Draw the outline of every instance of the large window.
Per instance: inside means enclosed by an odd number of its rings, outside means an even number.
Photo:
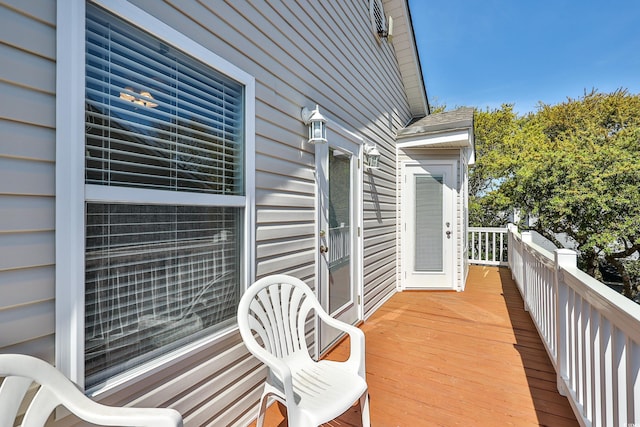
[[[84,363],[85,386],[91,388],[114,376],[192,342],[225,329],[233,324],[245,272],[247,211],[250,207],[247,196],[246,87],[241,83],[160,39],[92,4],[86,6],[85,95],[85,162]]]

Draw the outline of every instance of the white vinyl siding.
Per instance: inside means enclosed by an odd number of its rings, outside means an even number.
[[[395,132],[409,121],[411,115],[392,45],[386,42],[380,43],[371,29],[368,1],[349,3],[338,2],[280,3],[218,2],[214,5],[195,1],[170,1],[150,6],[144,1],[135,0],[135,4],[256,76],[256,277],[277,273],[293,274],[315,287],[316,232],[315,217],[316,192],[314,147],[305,143],[307,130],[300,118],[300,107],[319,105],[331,128],[333,122],[375,143],[382,153],[381,168],[374,171],[364,170],[363,186],[364,246],[364,313],[365,319],[395,291],[396,278],[395,251]],[[234,413],[249,420],[255,413],[244,405],[248,402],[257,402],[265,370],[259,365],[236,363],[229,357],[229,364],[219,368],[226,378],[237,377],[236,392],[250,393],[215,419],[224,425]],[[226,395],[222,391],[213,394],[205,407],[212,408]],[[190,399],[199,399],[199,388],[185,393],[184,404]],[[202,384],[220,389],[213,373]],[[204,409],[192,418],[202,420]],[[184,418],[191,423],[191,414]]]
[[[315,206],[313,146],[301,145],[307,130],[300,120],[300,106],[319,104],[326,117],[376,143],[383,156],[380,169],[372,173],[364,171],[364,249],[365,317],[369,316],[395,289],[395,264],[388,261],[395,256],[395,131],[405,125],[411,117],[400,74],[397,69],[392,45],[386,42],[380,43],[371,29],[368,1],[352,5],[335,2],[294,5],[286,4],[253,6],[245,3],[218,4],[214,7],[191,2],[155,7],[149,11],[174,26],[186,25],[193,16],[201,25],[189,29],[189,34],[198,42],[215,44],[218,53],[257,75],[256,158],[259,175],[271,174],[281,183],[272,187],[257,180],[256,192],[258,235],[268,224],[262,221],[263,216],[285,207],[301,214],[312,212]],[[257,242],[257,276],[285,271],[311,283],[314,279],[315,232],[314,223],[308,223],[305,232],[299,227],[285,228],[278,241],[286,245],[306,241],[307,251],[287,251],[275,258],[263,254],[277,242]],[[288,222],[278,221],[278,225],[297,225],[298,221]],[[296,189],[306,184],[308,189],[301,192]],[[318,36],[326,33],[333,34],[330,38]],[[143,8],[145,2],[135,2]]]
[[[2,352],[29,353],[53,363],[54,357],[54,277],[55,145],[55,3],[13,0],[8,2],[0,1],[0,89],[2,100],[0,104],[0,348]]]
[[[146,0],[113,0],[98,3],[127,11],[122,18],[137,19],[139,7],[163,24],[157,28],[170,29],[220,57],[225,67],[255,76],[255,110],[247,111],[255,126],[255,165],[246,166],[255,172],[255,212],[256,226],[243,231],[256,234],[255,262],[246,266],[260,276],[281,272],[294,275],[314,286],[316,267],[316,192],[314,147],[305,143],[307,130],[300,118],[300,109],[318,104],[330,122],[375,143],[382,154],[381,169],[363,172],[364,306],[365,319],[396,290],[395,222],[395,134],[416,114],[425,113],[407,94],[414,91],[398,68],[412,63],[411,52],[397,51],[403,20],[394,19],[394,42],[380,41],[372,31],[367,0],[358,2],[207,2],[192,0],[150,2]],[[55,331],[58,344],[54,350],[54,280],[60,297],[72,300],[84,297],[64,286],[85,281],[74,263],[83,263],[83,253],[64,254],[64,247],[84,245],[83,236],[71,225],[83,223],[82,209],[85,193],[83,172],[69,166],[84,161],[84,141],[76,138],[84,133],[84,64],[74,63],[78,42],[84,39],[84,21],[74,27],[84,15],[84,1],[60,1],[56,2],[40,0],[11,0],[0,5],[0,56],[6,66],[0,67],[0,91],[7,102],[0,103],[0,174],[8,163],[20,179],[9,182],[0,179],[0,209],[12,212],[11,218],[0,217],[0,297],[11,297],[0,301],[0,336],[2,351],[21,351],[43,357],[81,384],[73,361],[82,356],[68,335],[83,336],[74,317]],[[264,372],[262,365],[248,355],[236,332],[231,331],[217,340],[206,342],[143,374],[138,382],[120,383],[94,397],[108,404],[175,407],[184,415],[186,426],[215,425],[243,425],[254,416]],[[406,7],[404,1],[382,1],[389,16]],[[23,285],[30,295],[15,295],[15,290]],[[63,301],[56,310],[62,314],[69,305]],[[61,246],[57,254],[54,247],[57,236]],[[200,56],[199,48],[186,53]],[[63,204],[56,216],[56,202]],[[59,106],[56,113],[56,89]]]

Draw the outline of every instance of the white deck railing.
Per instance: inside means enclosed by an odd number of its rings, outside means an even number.
[[[586,426],[626,426],[640,425],[640,306],[578,269],[576,265],[576,252],[566,249],[558,249],[551,253],[533,243],[529,232],[518,233],[516,227],[510,226],[508,233],[508,261],[512,274],[523,297],[525,309],[529,311],[557,372],[558,390],[568,398],[581,425]]]
[[[472,264],[495,265],[507,265],[508,258],[507,243],[507,228],[492,228],[470,227],[468,229],[469,234],[468,239],[469,249],[468,247],[469,259]]]
[[[329,229],[329,240],[331,248],[329,252],[329,262],[330,266],[342,263],[349,259],[351,255],[351,241],[350,226],[342,224],[337,227],[333,227]]]

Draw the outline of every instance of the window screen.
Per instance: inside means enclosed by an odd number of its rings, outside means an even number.
[[[85,385],[90,388],[116,375],[203,336],[216,332],[234,322],[242,274],[243,222],[244,178],[244,87],[217,71],[93,5],[87,4],[86,37],[86,185],[106,187],[101,200],[87,200],[86,207],[85,293]],[[120,187],[135,188],[155,196],[153,205],[120,203],[117,195]],[[181,194],[180,203],[172,199],[172,194]],[[199,201],[189,206],[190,194]],[[216,202],[207,206],[202,197]]]

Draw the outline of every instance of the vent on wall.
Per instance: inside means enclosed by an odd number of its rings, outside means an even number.
[[[382,4],[382,0],[370,0],[370,16],[373,29],[377,36],[381,39],[387,39],[391,37],[392,33],[393,21],[391,16],[388,17],[388,20],[385,16],[384,9]]]

